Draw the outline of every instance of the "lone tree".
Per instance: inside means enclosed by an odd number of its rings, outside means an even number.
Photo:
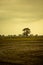
[[[27,38],[28,34],[30,34],[30,29],[29,28],[25,28],[23,29],[24,33],[23,31],[23,36],[26,36]]]

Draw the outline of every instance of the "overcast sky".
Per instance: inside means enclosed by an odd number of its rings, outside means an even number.
[[[9,35],[10,34],[14,35],[12,34],[21,34],[22,33],[22,29],[26,27],[30,28],[31,30],[31,34],[38,34],[43,35],[43,0],[0,0],[0,34]]]

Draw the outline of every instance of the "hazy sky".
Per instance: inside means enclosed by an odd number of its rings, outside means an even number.
[[[31,34],[39,34],[43,35],[43,0],[0,0],[0,34],[6,34],[4,35],[13,34],[11,35],[16,34],[18,34],[22,33],[22,29],[26,27],[27,27],[31,29]]]

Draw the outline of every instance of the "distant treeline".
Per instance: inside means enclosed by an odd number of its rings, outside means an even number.
[[[5,40],[10,41],[8,40],[12,41],[10,40],[14,41],[16,41],[14,40],[19,41],[17,40],[22,41],[20,40],[24,41],[39,41],[43,42],[43,35],[30,35],[26,37],[27,36],[17,35],[19,36],[13,35],[7,35],[9,36],[0,35],[0,41]]]
[[[5,35],[7,36],[3,35],[0,35],[0,38],[12,38],[23,37],[27,38],[32,37],[36,37],[37,38],[38,37],[43,38],[43,35],[39,35],[37,34],[35,35],[31,34],[27,36],[26,36],[19,34],[18,36],[16,35]]]
[[[23,40],[36,41],[43,41],[43,35],[39,35],[37,34],[35,35],[31,34],[30,35],[31,31],[29,28],[25,28],[21,31],[23,31],[23,33],[18,35],[19,36],[15,35],[10,35],[4,36],[6,35],[0,35],[0,41],[3,40]]]

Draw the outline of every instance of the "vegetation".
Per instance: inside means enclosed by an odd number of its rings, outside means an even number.
[[[30,34],[30,29],[28,28],[24,28],[23,31],[24,31],[23,34],[19,34],[18,36],[14,35],[7,35],[9,36],[0,35],[0,65],[43,65],[43,35],[41,36],[42,35],[38,36],[36,33],[35,37],[33,34]]]
[[[12,40],[14,41],[10,40],[4,40],[0,42],[0,62],[6,62],[3,64],[0,64],[1,65],[5,65],[5,64],[8,65],[6,64],[11,65],[42,65],[43,61],[43,43],[39,42],[41,43],[36,42],[38,43],[35,42],[33,43],[34,42],[30,43],[29,41],[23,41],[25,40],[21,41],[23,40],[17,40],[19,41],[15,40],[17,41]],[[20,39],[20,38],[19,37],[19,39]]]
[[[24,28],[23,30],[23,34],[19,34],[18,36],[16,35],[7,35],[9,36],[0,35],[0,41],[1,39],[4,40],[4,39],[7,40],[5,39],[10,40],[22,40],[35,41],[43,41],[43,35],[39,35],[35,34],[37,35],[30,34],[31,32],[29,28]]]
[[[28,37],[28,34],[30,34],[30,29],[28,28],[24,28],[23,31],[24,31],[23,36]]]

